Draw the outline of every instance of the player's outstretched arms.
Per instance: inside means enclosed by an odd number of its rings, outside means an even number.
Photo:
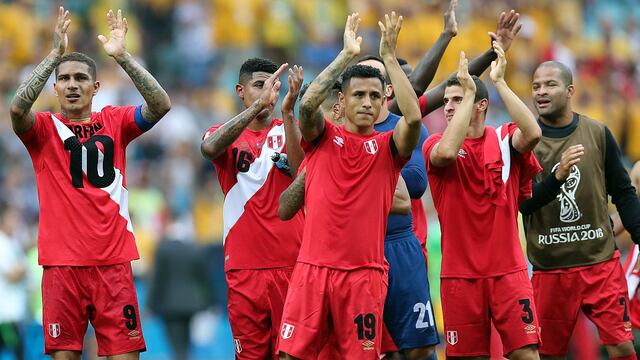
[[[457,77],[463,90],[463,97],[456,111],[445,130],[441,139],[432,149],[429,160],[433,166],[441,167],[448,166],[456,160],[461,146],[464,140],[471,118],[476,90],[475,84],[468,71],[468,62],[464,52],[461,52]]]
[[[405,215],[411,213],[411,199],[409,195],[408,189],[402,175],[400,175],[396,186],[390,211],[391,214]]]
[[[493,45],[498,57],[497,61],[492,62],[490,76],[512,120],[517,124],[518,128],[513,135],[511,143],[514,149],[520,153],[529,152],[535,147],[542,137],[542,132],[533,114],[529,109],[508,86],[504,78],[507,63],[504,51],[498,43],[494,40]]]
[[[421,130],[421,122],[422,116],[419,107],[417,97],[406,75],[400,66],[397,60],[395,50],[396,50],[397,38],[401,29],[403,18],[392,11],[391,15],[385,14],[385,22],[379,21],[378,24],[381,31],[380,50],[380,55],[383,60],[385,67],[393,85],[398,103],[403,116],[396,124],[393,134],[393,140],[400,156],[405,159],[410,157],[418,142]]]
[[[10,114],[14,131],[18,134],[22,134],[31,129],[35,121],[35,114],[30,109],[44,87],[48,79],[55,69],[60,59],[65,52],[68,42],[67,30],[71,22],[68,12],[61,6],[59,10],[53,36],[53,48],[46,58],[36,67],[30,75],[18,88],[11,104]]]
[[[418,64],[408,77],[416,94],[423,94],[426,90],[436,74],[441,59],[451,39],[457,35],[458,31],[457,23],[455,15],[458,0],[451,0],[447,9],[444,14],[444,27],[443,31],[433,46],[427,51]],[[389,107],[390,111],[397,114],[401,114],[396,98],[394,99]]]
[[[322,103],[328,96],[334,84],[352,60],[354,60],[360,53],[360,46],[362,41],[362,37],[356,35],[360,22],[360,18],[358,13],[354,13],[347,17],[344,34],[344,42],[343,49],[328,67],[323,70],[311,83],[301,100],[299,109],[300,115],[300,130],[305,141],[310,142],[314,140],[321,134],[324,129],[324,120],[319,108]]]
[[[107,17],[110,32],[108,40],[103,34],[97,37],[101,41],[106,52],[109,56],[113,57],[129,76],[145,101],[141,110],[143,118],[147,121],[151,122],[155,122],[161,119],[171,108],[171,103],[167,93],[152,75],[137,62],[135,60],[131,54],[127,52],[125,44],[125,36],[128,30],[127,20],[122,15],[120,8],[115,16],[112,10],[108,10]]]
[[[266,80],[263,85],[263,90],[260,97],[254,103],[239,114],[227,122],[201,142],[201,152],[204,157],[209,160],[213,160],[222,155],[225,151],[240,135],[244,130],[258,114],[263,111],[268,111],[267,107],[272,104],[277,102],[279,96],[281,84],[279,77],[288,67],[288,63],[280,65],[279,69]]]
[[[512,10],[508,13],[502,12],[499,17],[496,32],[489,32],[492,43],[496,40],[505,52],[509,49],[512,43],[522,26],[518,21],[520,14]],[[486,52],[472,60],[469,64],[468,68],[471,75],[481,76],[484,71],[490,67],[491,62],[495,60],[497,57],[492,44]],[[443,100],[447,79],[425,93],[426,99],[426,112],[429,113],[437,109],[443,105]],[[450,78],[456,76],[455,72],[448,77]]]
[[[301,172],[288,187],[284,190],[279,199],[278,215],[281,220],[289,220],[294,217],[297,212],[303,207],[304,203],[305,187],[306,169],[303,169]]]
[[[294,106],[300,92],[303,81],[303,68],[294,64],[293,69],[289,69],[288,82],[288,91],[283,100],[281,109],[282,113],[285,132],[285,145],[292,177],[295,178],[297,174],[299,166],[304,158],[304,151],[300,145],[301,135],[299,128],[296,123],[294,115]]]

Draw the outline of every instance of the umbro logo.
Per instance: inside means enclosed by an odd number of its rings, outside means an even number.
[[[343,138],[336,135],[333,140],[334,143],[341,147],[343,147],[344,143],[344,139]]]
[[[467,152],[463,149],[459,149],[458,154],[458,156],[462,158],[466,158]]]
[[[375,350],[374,346],[375,344],[374,342],[370,340],[367,340],[362,343],[363,349],[364,350]]]

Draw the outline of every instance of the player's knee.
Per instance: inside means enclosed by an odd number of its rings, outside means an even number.
[[[56,351],[51,354],[52,359],[55,360],[80,360],[81,358],[81,352],[75,351],[69,351],[63,350],[65,351]]]
[[[566,358],[566,356],[547,355],[541,354],[540,354],[540,359],[545,360],[565,360]]]
[[[298,360],[298,358],[296,358],[290,355],[283,352],[280,352],[279,355],[279,360]]]
[[[626,341],[615,345],[607,345],[606,347],[610,357],[611,358],[628,356],[634,354],[635,350],[632,341]]]
[[[404,350],[403,354],[407,360],[430,360],[435,352],[435,346],[430,346],[428,347],[423,347]]]
[[[508,355],[509,360],[538,360],[540,359],[536,345],[528,345],[521,348],[515,350]]]

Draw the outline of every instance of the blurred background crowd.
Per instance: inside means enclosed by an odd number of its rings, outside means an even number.
[[[358,11],[362,16],[363,53],[377,53],[379,38],[376,21],[393,8],[405,17],[396,55],[415,65],[442,32],[446,0],[67,0],[0,0],[0,115],[0,190],[0,295],[0,359],[13,359],[8,350],[20,345],[24,359],[41,359],[42,346],[40,282],[36,248],[38,209],[33,170],[25,148],[11,130],[8,105],[18,86],[51,49],[53,28],[58,5],[64,5],[73,14],[69,37],[71,50],[87,53],[98,62],[98,79],[102,86],[94,101],[94,111],[106,105],[139,105],[143,100],[124,72],[105,54],[96,36],[107,33],[106,11],[110,8],[122,8],[129,24],[127,47],[167,89],[173,103],[172,110],[154,129],[131,144],[128,151],[127,182],[130,198],[128,203],[142,260],[134,262],[148,353],[141,355],[147,359],[175,359],[168,339],[175,338],[192,316],[190,338],[192,359],[232,359],[233,346],[226,316],[222,250],[222,197],[212,165],[202,159],[199,150],[200,137],[209,126],[230,119],[241,110],[235,91],[240,64],[249,57],[258,56],[304,66],[307,83],[328,64],[342,47],[342,33],[347,13]],[[520,97],[531,105],[530,79],[536,65],[545,60],[559,60],[573,69],[577,91],[574,100],[575,109],[607,124],[617,139],[629,163],[640,159],[640,7],[637,0],[461,0],[456,13],[459,31],[442,59],[434,85],[456,69],[460,49],[472,58],[490,48],[489,31],[494,31],[500,12],[515,8],[521,15],[522,29],[508,52],[507,81]],[[173,277],[191,273],[171,270],[191,256],[198,258],[206,275],[194,288],[202,288],[201,295],[172,289]],[[429,211],[429,261],[433,298],[438,300],[439,228],[434,210]],[[33,110],[59,110],[51,82],[45,87]],[[506,122],[506,112],[493,89],[488,123]],[[446,124],[441,109],[424,119],[429,132],[440,132]],[[428,194],[424,201],[432,208]],[[88,336],[87,347],[93,346]]]

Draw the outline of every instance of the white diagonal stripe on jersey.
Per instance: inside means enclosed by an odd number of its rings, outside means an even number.
[[[625,275],[627,282],[628,291],[629,299],[633,299],[635,295],[640,284],[640,276],[633,271],[638,260],[639,254],[639,250],[638,245],[634,245],[631,252],[628,256],[632,258],[630,260],[626,260],[629,266],[626,270]]]
[[[230,230],[235,224],[244,212],[244,206],[252,196],[262,188],[274,164],[271,158],[272,154],[276,152],[280,152],[284,146],[285,140],[284,125],[277,125],[270,130],[266,137],[259,157],[253,161],[247,172],[238,172],[236,176],[237,180],[236,184],[229,190],[225,198],[223,209],[224,228],[223,243],[224,243]],[[282,145],[275,149],[268,148],[268,137],[274,135],[281,135],[283,139]]]
[[[132,224],[128,210],[128,190],[123,185],[124,178],[120,170],[114,166],[115,176],[114,181],[109,186],[100,189],[110,194],[109,196],[119,207],[119,213],[127,222],[127,230],[133,234],[133,229]],[[74,136],[71,130],[52,114],[50,114],[57,132],[63,143],[69,138]],[[82,145],[82,170],[86,177],[87,171],[87,149]],[[98,169],[99,174],[104,174],[103,164],[104,154],[98,149]]]
[[[503,162],[502,173],[502,177],[503,183],[507,184],[506,183],[510,175],[511,157],[510,141],[509,140],[510,137],[508,133],[503,139],[501,134],[502,130],[502,125],[495,130],[497,135],[502,157]]]

